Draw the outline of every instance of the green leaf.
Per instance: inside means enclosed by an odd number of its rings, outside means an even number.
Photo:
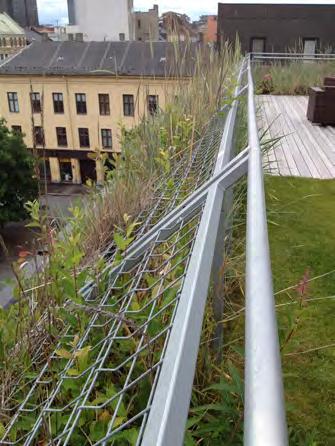
[[[71,368],[69,370],[68,368],[67,374],[70,376],[78,376],[80,373],[77,369]]]
[[[4,435],[6,431],[4,426],[0,421],[0,437],[1,439]]]
[[[136,444],[138,436],[138,430],[134,428],[127,430],[121,432],[117,434],[112,438],[115,440],[124,440],[128,441],[128,445],[132,446]],[[115,444],[119,444],[118,442]]]
[[[187,431],[186,431],[184,439],[184,446],[196,446],[197,444],[193,438],[191,433]]]
[[[75,352],[74,355],[78,362],[79,368],[79,369],[81,372],[85,370],[87,366],[89,357],[89,353],[91,349],[91,346],[87,346]]]
[[[128,246],[127,241],[123,236],[116,232],[115,232],[113,236],[114,241],[118,249],[123,252],[127,247]]]
[[[200,422],[203,417],[203,415],[199,415],[201,416],[193,417],[189,418],[187,422],[187,429],[189,429]]]
[[[55,351],[56,355],[62,358],[67,359],[71,359],[72,357],[72,353],[63,348],[60,349]]]

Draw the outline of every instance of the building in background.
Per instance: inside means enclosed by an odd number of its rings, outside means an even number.
[[[153,8],[148,11],[144,12],[136,11],[134,13],[134,20],[135,40],[142,41],[159,41],[159,12],[158,5],[154,5]]]
[[[170,11],[163,14],[160,19],[160,34],[161,40],[165,40],[169,42],[196,42],[198,38],[197,30],[192,24],[189,17],[185,14],[181,14]]]
[[[5,12],[13,18],[19,25],[23,27],[38,26],[39,22],[38,19],[37,0],[0,0],[0,12]]]
[[[217,15],[204,15],[200,17],[199,21],[193,22],[193,26],[196,28],[198,35],[198,41],[207,44],[216,44],[217,40]]]
[[[110,155],[120,152],[120,125],[127,129],[136,125],[143,116],[149,117],[165,106],[166,100],[176,94],[174,88],[181,82],[176,80],[176,72],[180,73],[178,58],[173,44],[166,42],[79,42],[73,41],[59,42],[47,41],[39,43],[34,43],[0,66],[0,116],[6,120],[8,126],[15,130],[23,133],[27,147],[39,153],[41,158],[45,160],[46,174],[54,183],[70,181],[76,183],[85,182],[89,177],[102,183],[103,175],[101,161],[92,159],[92,156],[101,151]],[[183,65],[185,81],[193,74],[194,47],[187,47],[183,56],[188,63]]]
[[[84,41],[122,41],[134,39],[133,0],[68,0],[69,26],[67,29],[67,33],[73,36],[78,35],[82,35]]]
[[[27,44],[26,37],[24,29],[17,24],[9,15],[3,12],[4,13],[0,13],[0,59],[1,61],[17,53],[24,48]]]
[[[243,52],[286,52],[290,50],[312,54],[318,51],[328,51],[335,50],[335,5],[309,4],[223,4],[219,3],[218,12],[218,42],[225,41],[235,42],[238,35]]]
[[[69,40],[69,35],[67,35],[65,26],[46,25],[42,25],[44,26],[32,27],[31,30],[39,34],[42,38],[43,39],[35,39],[38,40],[43,40],[64,41]]]

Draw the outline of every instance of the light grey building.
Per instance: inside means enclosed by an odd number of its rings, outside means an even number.
[[[73,35],[81,35],[84,41],[106,41],[133,40],[134,36],[133,23],[133,0],[68,0],[69,26],[66,33]]]
[[[156,3],[151,10],[143,12],[141,11],[134,11],[134,18],[135,40],[144,41],[159,41],[159,11],[158,6]]]

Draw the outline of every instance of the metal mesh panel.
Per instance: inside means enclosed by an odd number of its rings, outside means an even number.
[[[203,207],[199,207],[195,216],[188,222],[181,221],[178,230],[162,243],[158,232],[155,242],[145,253],[141,262],[128,271],[123,269],[109,284],[99,303],[94,306],[77,305],[88,315],[88,325],[79,337],[70,327],[38,377],[32,384],[26,399],[19,407],[12,421],[7,435],[1,444],[34,444],[45,441],[49,444],[78,444],[86,441],[90,444],[101,444],[109,438],[121,439],[129,436],[140,439],[147,413],[150,408],[150,401],[174,316]]]
[[[7,400],[2,403],[1,413],[9,420],[1,444],[58,444],[129,444],[140,443],[155,386],[177,307],[203,208],[202,203],[192,214],[192,219],[181,220],[173,233],[166,238],[163,228],[157,232],[155,240],[139,259],[128,259],[122,263],[117,273],[111,273],[115,260],[115,249],[110,247],[110,266],[100,283],[99,293],[93,285],[85,295],[85,304],[66,303],[65,310],[72,314],[81,314],[80,333],[69,324],[52,355],[45,361],[42,342],[33,361],[32,372],[21,379]],[[185,154],[167,178],[162,178],[149,208],[139,216],[140,225],[136,235],[137,240],[201,185],[209,179],[213,171],[223,131],[224,115],[220,114],[212,120],[205,135],[192,154]]]

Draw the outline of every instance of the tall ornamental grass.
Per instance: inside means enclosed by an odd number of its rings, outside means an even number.
[[[309,87],[317,86],[321,87],[325,76],[335,76],[335,61],[312,61],[292,60],[290,61],[280,62],[276,61],[268,64],[262,64],[255,62],[254,69],[255,80],[257,92],[260,94],[288,95],[307,95]]]

